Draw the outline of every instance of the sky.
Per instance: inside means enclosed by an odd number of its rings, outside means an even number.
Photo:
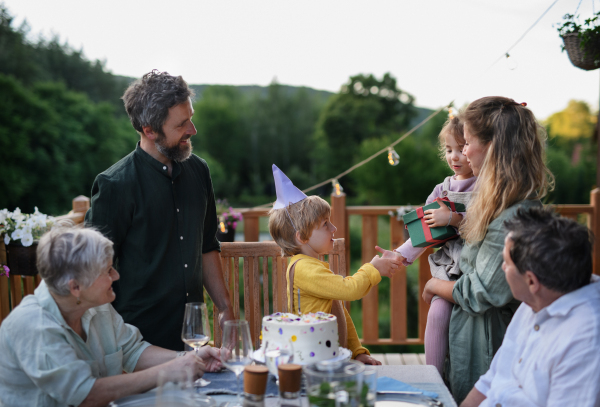
[[[566,107],[569,99],[584,100],[597,112],[600,95],[600,70],[584,71],[571,65],[555,27],[564,14],[577,12],[584,20],[600,9],[600,0],[559,0],[552,8],[510,53],[517,67],[510,70],[503,55],[547,9],[555,0],[444,0],[413,1],[393,0],[312,0],[294,1],[229,0],[211,1],[195,0],[145,1],[121,0],[86,1],[80,0],[1,0],[15,18],[17,27],[24,19],[29,24],[31,39],[56,34],[76,49],[83,49],[86,58],[105,61],[107,69],[114,74],[138,77],[153,69],[181,75],[191,84],[267,85],[274,80],[282,84],[310,87],[335,92],[353,75],[361,73],[381,77],[388,71],[396,78],[399,87],[416,97],[416,105],[435,109],[454,101],[457,107],[483,96],[502,95],[526,103],[540,121]]]

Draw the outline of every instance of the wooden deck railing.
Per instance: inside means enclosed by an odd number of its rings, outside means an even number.
[[[427,314],[429,306],[418,297],[418,337],[408,337],[407,322],[407,280],[406,271],[403,266],[390,281],[390,338],[379,338],[379,309],[378,290],[372,290],[362,301],[363,344],[372,345],[400,345],[423,344]],[[347,272],[350,272],[350,247],[349,216],[362,216],[361,261],[366,264],[376,253],[374,248],[378,243],[378,216],[385,216],[389,217],[390,249],[400,246],[404,241],[404,224],[393,216],[389,216],[389,211],[396,210],[398,206],[345,206],[345,195],[331,197],[332,211],[331,220],[338,230],[335,237],[345,237]],[[600,275],[600,189],[594,189],[591,193],[590,204],[576,205],[556,205],[556,209],[561,215],[572,219],[581,220],[580,216],[586,217],[588,227],[599,237],[594,243],[593,262],[594,273]],[[23,296],[31,293],[39,281],[39,277],[26,277],[12,274],[10,278],[11,295],[9,295],[9,279],[0,276],[0,322],[6,317],[12,308],[18,304]],[[244,214],[244,237],[246,242],[259,242],[259,218],[268,216],[268,209],[237,209]],[[73,210],[61,219],[70,219],[76,224],[81,224],[89,205],[89,198],[81,196],[73,199]],[[419,261],[418,285],[420,293],[431,276],[427,261]],[[7,264],[4,243],[0,240],[0,263]],[[428,249],[420,258],[425,259],[432,250]]]
[[[400,345],[423,344],[426,323],[429,306],[419,296],[418,301],[418,338],[407,337],[407,280],[406,271],[403,266],[390,281],[390,338],[379,338],[379,311],[378,290],[372,290],[362,301],[363,343],[369,345]],[[331,195],[331,204],[332,208],[331,221],[337,228],[336,237],[345,238],[347,259],[346,264],[348,268],[351,264],[350,249],[349,216],[354,215],[362,216],[361,262],[366,263],[377,253],[374,248],[377,244],[378,228],[378,216],[389,216],[390,249],[398,248],[404,241],[404,226],[402,221],[398,221],[395,216],[390,216],[388,212],[397,210],[398,206],[345,206],[345,194],[340,196]],[[555,205],[557,212],[566,217],[577,220],[582,216],[586,217],[588,226],[599,238],[594,242],[593,265],[594,273],[600,275],[600,189],[594,189],[591,193],[590,204],[564,205]],[[268,209],[237,209],[244,214],[244,237],[247,242],[259,240],[259,219],[268,215]],[[419,261],[419,294],[423,291],[424,286],[431,277],[428,261]],[[429,248],[420,258],[425,259],[433,251]]]

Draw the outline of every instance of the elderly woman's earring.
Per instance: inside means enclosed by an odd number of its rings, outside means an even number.
[[[76,303],[77,305],[81,304],[81,301],[79,297],[77,297],[77,302]]]

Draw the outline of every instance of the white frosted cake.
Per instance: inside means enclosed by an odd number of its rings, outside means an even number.
[[[286,348],[291,341],[294,351],[294,363],[308,364],[330,359],[338,356],[340,352],[337,319],[334,315],[322,312],[304,314],[300,316],[289,313],[277,313],[263,317],[262,323],[262,347],[268,342],[277,342]]]

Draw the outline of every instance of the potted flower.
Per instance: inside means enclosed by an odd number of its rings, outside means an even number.
[[[37,273],[35,252],[37,248],[37,242],[42,235],[54,224],[55,220],[53,217],[40,213],[37,206],[33,214],[23,214],[18,207],[12,213],[6,209],[0,210],[0,235],[4,235],[3,239],[6,246],[8,264],[12,273],[20,275],[36,275]]]
[[[218,221],[217,239],[222,242],[233,242],[235,237],[235,232],[237,225],[243,218],[241,213],[233,210],[233,209],[229,204],[226,199],[216,201]]]
[[[600,25],[598,25],[598,19],[600,16],[600,11],[591,18],[586,19],[583,24],[579,24],[578,18],[571,14],[567,14],[563,17],[564,21],[557,29],[564,43],[562,50],[566,50],[571,61],[575,66],[585,70],[594,70],[600,67]]]

